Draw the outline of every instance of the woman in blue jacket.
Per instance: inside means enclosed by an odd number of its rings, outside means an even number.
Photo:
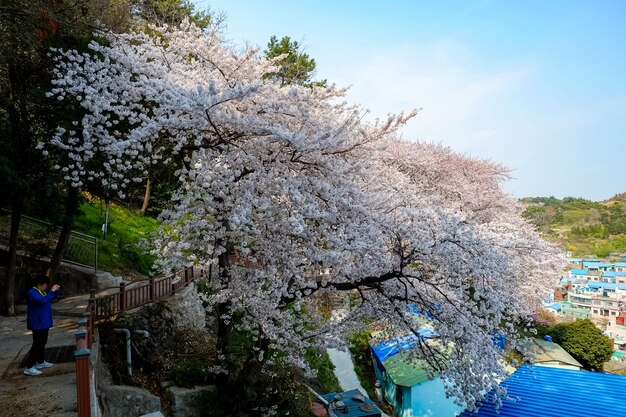
[[[24,374],[32,376],[43,374],[40,369],[53,367],[53,364],[48,362],[44,359],[45,348],[48,338],[49,329],[53,326],[51,301],[57,296],[59,285],[53,285],[50,292],[47,292],[50,280],[44,273],[37,276],[36,285],[28,290],[27,295],[27,328],[32,331],[33,342],[27,360],[26,368]]]

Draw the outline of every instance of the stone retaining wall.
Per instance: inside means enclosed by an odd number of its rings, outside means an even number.
[[[127,313],[132,321],[134,329],[147,330],[151,336],[147,339],[132,335],[133,341],[144,353],[154,349],[172,349],[171,335],[178,330],[188,329],[201,330],[205,329],[205,311],[199,301],[195,284],[191,284],[176,295],[158,302],[138,308]],[[153,395],[147,391],[136,387],[113,385],[109,370],[99,360],[94,367],[97,373],[96,384],[96,389],[100,394],[100,399],[103,417],[138,417],[161,412],[161,403],[159,397]],[[192,389],[173,387],[168,389],[176,417],[201,415],[194,409],[195,398],[202,393],[213,390],[213,386],[205,386]]]

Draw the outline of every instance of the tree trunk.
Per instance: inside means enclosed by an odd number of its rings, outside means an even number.
[[[4,312],[9,315],[15,315],[15,278],[18,240],[21,217],[23,212],[26,195],[26,189],[20,181],[23,178],[18,178],[18,181],[13,185],[14,192],[12,204],[11,225],[9,241],[9,248],[6,278],[4,285]],[[12,159],[17,173],[19,176],[19,169],[25,165],[26,132],[29,131],[24,124],[24,120],[20,111],[19,104],[14,86],[18,78],[19,70],[14,63],[10,61],[8,68],[8,75],[7,84],[9,95],[8,118],[12,137],[14,138]]]
[[[78,203],[78,189],[75,187],[69,186],[62,229],[60,234],[48,268],[46,274],[48,277],[53,278],[63,258],[63,255],[67,246]]]
[[[146,216],[145,215],[148,208],[151,196],[151,192],[152,186],[151,181],[149,176],[146,181],[146,185],[144,197],[142,206],[140,211],[142,215]]]
[[[221,317],[228,314],[230,302],[226,301],[217,305],[216,309],[218,326],[216,338],[216,365],[222,365],[225,369],[227,366],[227,360],[229,352],[229,339],[231,327],[231,320],[227,322]],[[230,255],[232,254],[231,245],[228,243],[225,244],[226,250],[218,258],[218,264],[219,268],[218,277],[219,281],[227,284],[230,279]],[[220,372],[216,376],[216,382],[218,397],[228,394],[229,386],[228,382],[231,377],[231,373]]]
[[[219,364],[219,357],[227,355],[228,351],[228,340],[230,325],[226,323],[222,316],[228,313],[228,302],[218,304],[217,309],[217,319],[218,325],[216,347],[217,360]],[[222,281],[229,279],[230,271],[230,252],[228,249],[219,256],[218,260],[220,279]]]
[[[8,315],[15,316],[15,277],[18,239],[20,223],[24,205],[25,193],[23,189],[19,189],[16,193],[13,200],[11,216],[11,224],[9,242],[8,262],[7,267],[6,279],[4,287],[4,312]]]

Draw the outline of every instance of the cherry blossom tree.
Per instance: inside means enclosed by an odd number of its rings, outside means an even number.
[[[525,323],[559,264],[556,254],[520,216],[521,206],[499,186],[509,176],[506,168],[491,162],[467,157],[440,146],[398,139],[397,131],[414,113],[396,115],[373,122],[364,121],[361,108],[344,103],[345,89],[334,86],[282,86],[262,76],[273,69],[274,62],[261,58],[255,49],[238,52],[223,44],[215,32],[205,33],[186,23],[179,28],[154,28],[152,32],[114,36],[103,34],[107,42],[90,44],[91,54],[57,50],[57,83],[50,96],[79,102],[86,114],[80,124],[59,127],[54,139],[40,146],[65,149],[67,158],[59,167],[76,188],[94,180],[121,193],[149,167],[182,152],[186,166],[179,172],[180,186],[170,209],[161,213],[162,227],[154,241],[160,269],[201,264],[213,272],[205,301],[218,318],[218,360],[229,352],[228,334],[236,328],[254,333],[259,361],[272,361],[271,352],[281,351],[292,363],[305,367],[302,355],[307,347],[340,345],[348,334],[374,318],[384,326],[386,338],[418,331],[415,313],[431,315],[437,344],[420,338],[412,350],[449,381],[449,392],[469,405],[504,376],[501,361],[504,354],[493,345],[494,333],[504,334],[515,345],[517,326]],[[329,322],[316,309],[320,295],[341,293],[358,297],[345,319]]]

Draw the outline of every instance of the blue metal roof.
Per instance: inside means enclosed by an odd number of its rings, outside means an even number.
[[[626,276],[626,271],[605,271],[607,272],[603,272],[602,276],[605,277],[611,277],[611,278],[619,276]]]
[[[586,275],[588,274],[588,270],[586,269],[575,269],[570,271],[570,274],[575,275]]]
[[[589,281],[588,283],[587,281],[586,287],[592,289],[599,289],[601,288],[609,290],[616,290],[614,289],[626,290],[626,284],[618,284],[602,282],[593,281]]]
[[[331,409],[336,414],[343,417],[352,417],[381,416],[381,411],[374,402],[365,396],[358,389],[354,389],[340,393],[335,392],[322,395],[323,398],[331,404]],[[348,410],[347,414],[342,409],[332,408],[336,405],[335,398],[344,403]],[[355,400],[353,397],[359,398]]]
[[[593,267],[597,268],[606,267],[612,267],[613,264],[604,262],[594,261],[586,261],[582,263],[584,267]]]
[[[479,405],[479,409],[473,413],[466,410],[458,417],[623,417],[626,413],[626,402],[623,397],[626,387],[626,377],[618,375],[539,366],[531,367],[524,365],[509,377],[502,385],[507,387],[508,395],[517,401],[503,400],[501,408],[497,411],[493,402],[487,399]]]
[[[557,311],[560,311],[561,309],[561,303],[556,302],[551,304],[550,304],[544,307],[548,308],[551,308]]]

